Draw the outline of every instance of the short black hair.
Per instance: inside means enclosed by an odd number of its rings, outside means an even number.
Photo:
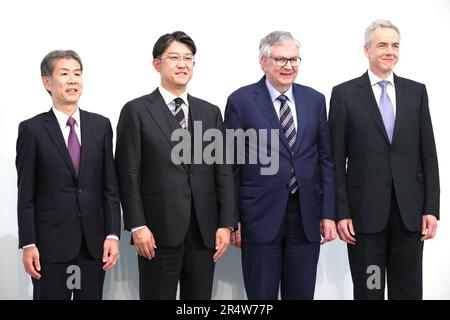
[[[187,34],[182,31],[175,31],[175,32],[162,35],[156,42],[153,49],[153,58],[156,59],[160,58],[170,44],[174,41],[180,42],[188,46],[191,50],[193,55],[197,54],[196,53],[196,47],[194,41]]]

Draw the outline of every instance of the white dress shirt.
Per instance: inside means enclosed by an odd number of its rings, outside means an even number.
[[[278,117],[279,120],[280,118],[280,113],[281,101],[277,100],[278,97],[282,94],[284,94],[288,99],[286,102],[288,105],[292,114],[294,126],[297,131],[297,117],[295,101],[293,94],[292,86],[284,93],[279,92],[272,86],[270,82],[266,79],[266,85],[268,89],[274,108]]]
[[[180,96],[177,96],[167,90],[160,85],[159,88],[158,88],[165,102],[172,114],[174,114],[176,105],[175,104],[174,99],[178,97],[182,99],[183,99],[183,104],[181,105],[181,109],[183,110],[185,117],[187,126],[189,123],[189,106],[187,96],[187,91],[183,92]]]
[[[378,106],[379,106],[382,89],[380,84],[378,83],[383,80],[377,76],[369,69],[368,72],[369,77],[373,92]],[[394,117],[396,116],[396,94],[393,74],[392,71],[389,76],[384,80],[388,81],[386,88],[387,93],[392,103],[393,107]]]

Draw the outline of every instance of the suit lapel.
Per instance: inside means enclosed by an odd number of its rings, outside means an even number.
[[[394,129],[392,143],[393,144],[395,140],[401,125],[406,116],[407,110],[407,98],[406,89],[404,86],[404,82],[399,79],[394,73],[394,81],[396,96],[396,113]]]
[[[62,133],[55,115],[51,109],[47,114],[45,120],[44,125],[49,135],[51,140],[57,149],[66,164],[68,168],[72,173],[75,180],[77,179],[77,176],[65,141],[64,140]]]
[[[306,126],[306,120],[310,116],[309,111],[307,105],[306,98],[304,94],[304,91],[300,85],[293,84],[293,91],[295,102],[297,122],[296,135],[296,141],[293,147],[293,151],[294,155],[298,152],[304,135],[304,131]]]
[[[79,174],[79,179],[81,179],[84,169],[87,164],[86,162],[87,156],[88,151],[89,153],[90,148],[88,147],[91,142],[92,132],[92,126],[91,119],[86,112],[85,112],[80,109],[80,118],[81,140],[81,154]]]
[[[389,145],[390,143],[382,118],[381,114],[378,107],[370,82],[369,77],[367,71],[359,80],[357,91],[359,97],[362,101],[368,112],[375,123],[380,132],[383,136]]]
[[[255,91],[254,99],[256,104],[259,108],[269,123],[271,127],[279,130],[279,136],[282,143],[289,152],[291,152],[289,146],[279,119],[274,108],[270,95],[265,83],[265,76],[257,84],[258,90]]]
[[[194,156],[194,152],[201,152],[200,156],[203,156],[203,141],[202,137],[194,137],[194,121],[202,121],[202,130],[201,134],[203,135],[207,119],[205,116],[204,118],[199,105],[194,101],[193,97],[188,94],[189,110],[189,118],[188,123],[189,129],[191,136],[191,159],[192,161],[190,167],[191,172],[195,169]],[[201,141],[200,150],[195,150],[194,141]],[[212,127],[215,128],[215,126]]]
[[[147,106],[147,110],[150,114],[154,120],[156,125],[159,127],[167,141],[170,145],[172,149],[179,143],[175,141],[171,141],[171,136],[173,131],[177,129],[181,129],[175,118],[167,106],[163,98],[158,89],[156,89],[151,95],[146,98],[150,102]],[[183,167],[187,170],[187,166],[183,163]]]

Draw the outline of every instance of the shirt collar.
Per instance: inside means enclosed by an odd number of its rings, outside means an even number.
[[[167,90],[161,85],[159,86],[159,90],[166,104],[168,105],[173,102],[174,99],[178,97],[177,96]],[[185,105],[186,104],[188,107],[189,105],[187,97],[188,97],[187,91],[184,91],[179,97],[183,99]]]
[[[376,85],[381,81],[383,80],[376,75],[369,69],[368,68],[368,73],[370,81],[372,87]],[[388,84],[394,85],[394,81],[393,72],[392,71],[386,79],[388,82]]]
[[[266,78],[265,82],[269,92],[271,98],[273,103],[281,94],[283,94],[290,100],[288,101],[294,102],[294,98],[293,94],[292,85],[290,87],[285,93],[282,93],[278,92],[278,90],[274,88],[268,79]]]
[[[55,115],[59,125],[60,125],[61,128],[65,128],[67,126],[67,122],[69,118],[69,116],[56,108],[53,106],[52,105],[52,110]],[[78,106],[75,112],[74,112],[72,116],[75,120],[77,125],[80,126],[80,114]]]

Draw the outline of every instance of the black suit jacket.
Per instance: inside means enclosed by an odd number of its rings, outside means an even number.
[[[439,216],[439,180],[438,165],[427,94],[425,85],[393,75],[396,94],[396,116],[392,144],[389,142],[380,112],[370,84],[368,72],[360,77],[341,84],[333,88],[331,99],[329,116],[335,160],[337,193],[337,214],[339,219],[352,218],[356,231],[360,233],[376,233],[381,231],[387,223],[390,209],[392,190],[394,190],[401,216],[407,229],[418,232],[421,228],[421,217],[424,213]]]
[[[234,210],[234,186],[231,166],[224,164],[208,165],[204,163],[188,165],[182,164],[174,164],[171,158],[172,148],[179,143],[170,139],[173,130],[181,128],[168,108],[157,88],[153,93],[130,101],[122,109],[117,129],[116,162],[126,230],[139,226],[147,225],[154,235],[157,246],[171,247],[181,244],[188,230],[191,212],[191,201],[193,201],[202,237],[207,248],[215,248],[215,232],[218,227],[234,227],[237,219]],[[190,113],[189,122],[201,121],[203,130],[214,128],[223,131],[223,123],[220,111],[217,107],[207,102],[188,95]],[[203,143],[203,147],[209,143]]]
[[[81,148],[80,173],[77,178],[62,132],[52,110],[20,123],[17,144],[16,164],[18,176],[18,207],[19,247],[29,244],[35,243],[40,253],[41,262],[53,263],[70,261],[78,255],[83,233],[91,256],[101,258],[103,250],[103,242],[108,234],[120,235],[120,205],[117,180],[112,153],[112,131],[110,122],[106,117],[80,110]]]

